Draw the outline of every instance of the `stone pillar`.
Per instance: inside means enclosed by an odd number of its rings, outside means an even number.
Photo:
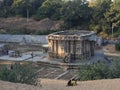
[[[55,57],[58,57],[58,40],[56,40],[56,54],[57,56]]]
[[[52,52],[54,52],[54,40],[52,40]]]
[[[90,41],[86,40],[86,45],[85,43],[86,47],[85,45],[86,49],[85,53],[86,51],[86,53],[85,57],[86,55],[86,60],[89,56],[89,42]]]
[[[71,53],[71,42],[72,41],[68,40],[68,52]]]
[[[63,46],[64,42],[63,40],[58,40],[58,46],[57,44],[58,48],[58,56],[60,57],[64,57],[64,48],[63,50],[64,46],[63,48],[64,44]]]
[[[53,40],[53,57],[56,57],[55,52],[56,54],[56,42],[57,41]]]
[[[89,41],[89,49],[88,54],[90,55],[88,55],[90,59],[91,55],[91,41]]]
[[[76,40],[73,40],[73,60],[77,59],[76,58]]]
[[[82,51],[81,49],[82,53],[82,59],[84,59],[85,47],[85,40],[82,40],[81,44],[82,42]]]
[[[57,57],[58,51],[58,40],[54,40],[54,46],[53,44],[54,48],[54,52],[53,50],[54,54],[54,57]]]
[[[80,57],[82,60],[82,50],[83,48],[82,41],[80,41]]]
[[[80,57],[81,49],[81,42],[77,40],[76,43],[76,58],[79,59],[80,59],[81,55]]]
[[[69,44],[67,39],[66,42],[66,52],[69,53]]]
[[[49,46],[48,49],[51,53],[51,40],[49,38],[48,43]]]
[[[67,41],[65,39],[64,44],[64,52],[67,53]]]
[[[94,56],[94,42],[92,42],[92,47],[91,56]]]
[[[84,47],[83,45],[84,49],[84,58],[86,58],[86,48],[87,44],[86,46],[86,40],[84,40]]]
[[[89,42],[90,41],[86,40],[86,47],[85,45],[86,49],[86,60],[88,58],[88,54],[89,48]]]
[[[90,56],[91,58],[92,50],[92,42],[90,40]]]
[[[90,56],[94,56],[94,42],[92,40],[90,43],[90,54],[91,52]]]

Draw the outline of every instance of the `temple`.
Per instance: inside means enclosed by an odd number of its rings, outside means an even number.
[[[48,35],[48,47],[49,57],[52,58],[65,58],[67,54],[68,55],[70,56],[70,57],[73,61],[76,60],[86,59],[92,57],[90,56],[94,56],[95,41],[95,37],[96,35],[93,31],[77,30],[64,30],[66,31],[61,31],[53,33]]]

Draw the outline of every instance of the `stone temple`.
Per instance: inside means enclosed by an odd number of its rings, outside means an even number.
[[[93,31],[77,30],[64,30],[66,31],[61,31],[53,33],[48,35],[48,49],[49,57],[52,58],[63,58],[63,59],[67,56],[65,55],[70,55],[70,57],[72,60],[73,63],[76,60],[80,60],[90,58],[92,56],[94,56],[95,41],[95,37],[96,35]]]

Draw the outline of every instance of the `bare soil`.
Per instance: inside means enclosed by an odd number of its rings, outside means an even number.
[[[35,20],[31,18],[28,20],[28,24],[27,21],[27,19],[26,18],[18,17],[11,17],[7,18],[0,18],[0,31],[4,32],[5,30],[5,33],[7,29],[7,31],[14,30],[24,30],[22,29],[30,30],[32,32],[34,30],[58,30],[63,22],[63,21],[58,20],[60,21],[55,21],[51,20],[48,18],[44,19],[40,21],[35,21]]]
[[[113,53],[117,52],[115,48],[115,45],[110,44],[112,45],[109,44],[103,47],[103,48],[107,50],[108,52]]]

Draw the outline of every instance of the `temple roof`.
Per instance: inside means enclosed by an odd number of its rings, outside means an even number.
[[[84,40],[82,39],[86,40],[84,39],[88,40],[92,40],[90,41],[94,40],[95,41],[94,39],[96,35],[95,36],[95,32],[91,31],[81,30],[64,30],[66,31],[61,31],[52,33],[48,35],[48,39],[61,40]]]
[[[80,30],[64,30],[66,31],[61,31],[53,33],[52,34],[53,35],[73,35],[82,36],[94,34],[94,32],[92,31]],[[50,34],[50,35],[51,35],[51,34]]]

